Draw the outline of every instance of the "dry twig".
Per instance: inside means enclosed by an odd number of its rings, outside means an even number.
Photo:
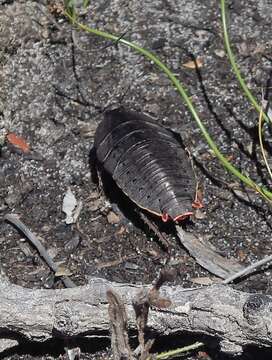
[[[58,268],[58,267],[54,262],[44,247],[38,239],[27,227],[18,217],[12,214],[8,214],[4,216],[4,220],[8,221],[10,223],[20,230],[30,242],[38,251],[40,255],[55,274],[57,272]],[[69,288],[77,286],[76,285],[76,284],[66,276],[62,276],[61,278],[65,286]]]

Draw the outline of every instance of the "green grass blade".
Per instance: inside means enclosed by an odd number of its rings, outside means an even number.
[[[221,0],[221,16],[223,32],[224,38],[225,48],[227,52],[229,60],[231,64],[234,73],[244,93],[248,99],[249,101],[259,114],[261,111],[261,107],[258,103],[258,102],[246,84],[237,65],[234,54],[233,54],[230,43],[227,27],[226,13],[226,9],[225,0]],[[272,121],[266,113],[263,113],[263,116],[267,123],[272,123]]]
[[[165,360],[170,359],[177,356],[197,349],[204,346],[204,343],[200,342],[196,342],[196,343],[186,346],[185,347],[172,350],[159,354],[154,358],[157,360]]]

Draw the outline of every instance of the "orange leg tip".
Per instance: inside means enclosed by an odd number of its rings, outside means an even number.
[[[198,200],[196,200],[192,203],[192,207],[195,209],[199,209],[204,208],[204,206],[202,202]]]

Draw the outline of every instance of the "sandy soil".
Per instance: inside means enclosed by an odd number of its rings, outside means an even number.
[[[225,256],[234,258],[246,265],[271,253],[271,213],[268,205],[258,194],[246,191],[236,179],[227,174],[209,150],[197,126],[168,80],[147,60],[123,46],[114,47],[99,38],[80,32],[72,32],[69,23],[47,1],[0,1],[0,135],[2,140],[9,131],[25,138],[33,150],[26,155],[6,141],[2,146],[0,160],[0,216],[10,213],[18,214],[28,227],[38,235],[56,262],[69,270],[76,285],[85,284],[90,276],[99,276],[116,281],[139,283],[151,283],[166,262],[167,256],[153,234],[145,228],[136,227],[96,187],[92,181],[88,158],[97,125],[103,117],[101,110],[118,106],[148,113],[161,123],[180,133],[185,144],[192,154],[198,178],[204,189],[204,208],[201,218],[189,225],[190,230],[207,238]],[[155,52],[174,72],[186,86],[206,126],[222,151],[238,167],[260,184],[271,186],[271,181],[265,169],[258,144],[257,127],[258,116],[243,96],[230,68],[223,44],[218,1],[130,0],[98,1],[92,3],[88,12],[82,19],[88,24],[118,34],[126,33],[125,37]],[[249,1],[231,1],[230,16],[230,34],[239,65],[251,89],[260,98],[271,71],[272,15],[269,0]],[[60,282],[52,276],[48,268],[18,232],[7,223],[2,222],[0,227],[1,265],[12,282],[27,287],[61,287]],[[190,257],[173,236],[169,235],[172,242],[171,258],[169,265],[176,268],[178,275],[174,282],[192,286],[194,277],[212,277]],[[272,293],[271,271],[259,272],[235,287],[251,292]],[[67,225],[62,210],[63,199],[69,187],[82,206],[77,224]],[[203,61],[199,76],[195,70],[182,66],[190,61],[192,54]],[[21,358],[37,358],[32,353]],[[267,149],[269,153],[271,141],[267,139]],[[213,359],[223,358],[215,354]]]

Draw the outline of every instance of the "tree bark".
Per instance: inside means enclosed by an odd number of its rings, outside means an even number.
[[[139,292],[149,290],[150,286],[142,286],[112,283],[106,280],[94,277],[87,286],[60,290],[33,290],[10,284],[4,281],[0,285],[0,319],[2,338],[8,331],[30,340],[41,342],[54,337],[69,337],[88,335],[95,336],[108,335],[110,327],[106,291],[110,289],[118,294],[126,306],[129,329],[136,330],[135,314],[131,303],[139,296]],[[216,285],[209,287],[187,291],[180,286],[163,286],[160,291],[160,295],[171,300],[171,306],[165,310],[151,306],[148,319],[148,329],[156,335],[172,335],[184,332],[195,334],[201,334],[215,337],[220,343],[222,352],[239,353],[245,345],[255,345],[261,347],[272,346],[272,297],[259,294],[249,294],[234,290],[230,286]]]

